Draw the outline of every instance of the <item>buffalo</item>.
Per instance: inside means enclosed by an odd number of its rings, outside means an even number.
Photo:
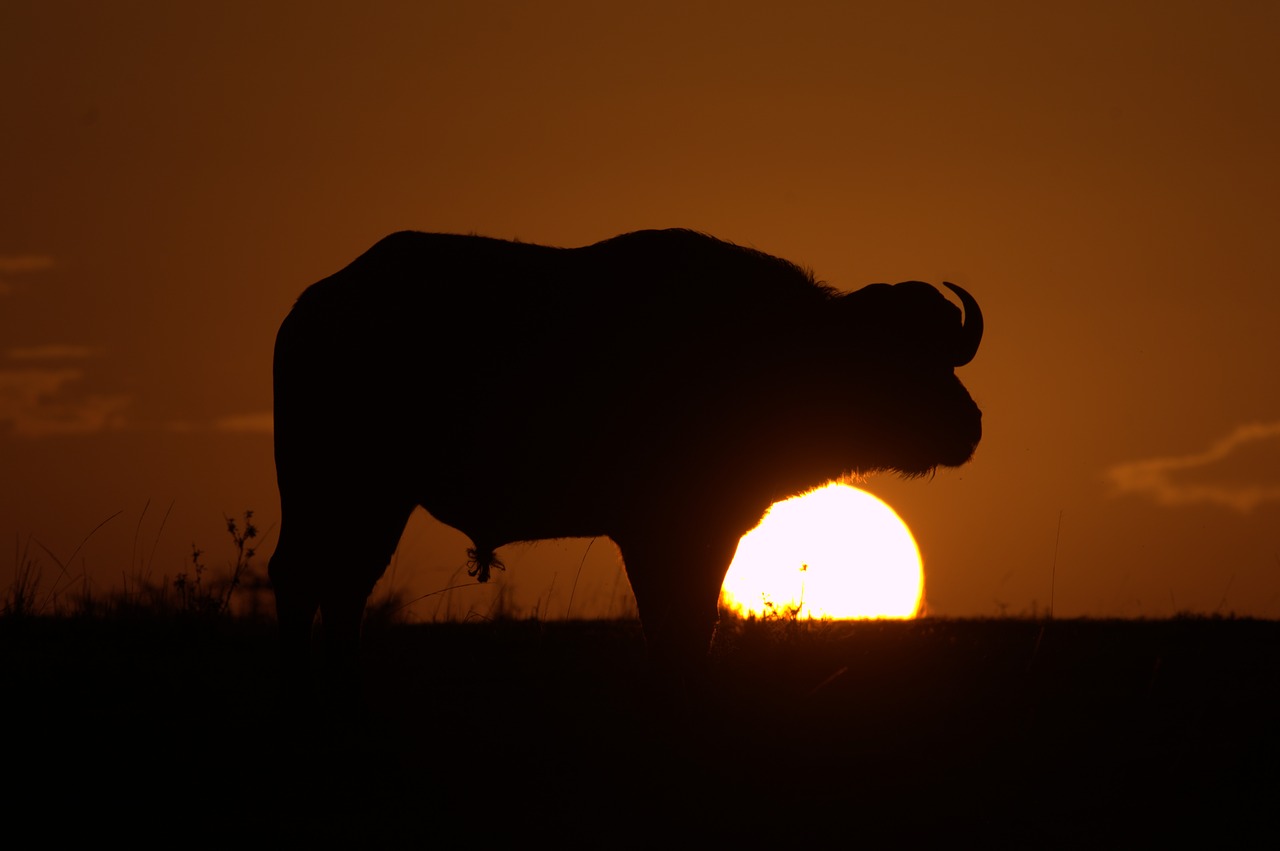
[[[470,537],[470,573],[485,581],[503,544],[561,537],[610,537],[620,549],[651,654],[671,664],[705,654],[715,631],[719,590],[740,539],[775,501],[841,476],[887,470],[912,477],[969,461],[981,437],[981,412],[954,372],[974,357],[984,329],[976,299],[949,283],[964,312],[931,285],[915,281],[838,292],[792,262],[688,230],[644,230],[570,249],[467,235],[402,232],[384,238],[345,268],[304,290],[278,331],[274,357],[275,454],[282,513],[280,539],[269,565],[287,664],[305,669],[317,610],[329,656],[354,660],[366,603],[416,506]]]

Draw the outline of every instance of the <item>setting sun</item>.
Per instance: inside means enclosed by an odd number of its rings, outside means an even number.
[[[923,589],[923,569],[918,549],[908,528],[891,508],[873,495],[848,485],[834,483],[773,505],[758,526],[743,537],[722,588],[721,606],[742,616],[791,615],[801,618],[912,618],[919,612]]]

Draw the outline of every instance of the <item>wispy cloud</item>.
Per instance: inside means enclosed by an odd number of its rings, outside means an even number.
[[[16,288],[10,278],[28,274],[42,272],[52,268],[55,264],[54,258],[46,255],[27,254],[25,255],[0,255],[0,295],[5,295],[13,292]]]
[[[127,395],[84,392],[76,386],[84,376],[84,370],[74,367],[23,366],[0,369],[0,432],[25,437],[93,433],[124,427],[124,411],[131,400]]]
[[[1118,464],[1107,470],[1105,474],[1116,494],[1133,494],[1147,497],[1162,505],[1217,504],[1243,513],[1251,511],[1262,503],[1280,500],[1280,422],[1244,424],[1214,443],[1205,451],[1186,455],[1155,458]]]
[[[164,430],[174,433],[183,434],[219,433],[224,434],[259,434],[272,435],[274,430],[272,413],[268,411],[227,415],[209,420],[173,419],[165,422],[162,426]]]
[[[0,274],[37,272],[47,270],[55,265],[52,257],[45,255],[30,255],[0,255]]]
[[[273,434],[273,416],[270,410],[232,414],[210,419],[174,419],[159,425],[139,422],[129,409],[135,400],[131,395],[95,391],[89,362],[104,355],[101,348],[76,344],[50,343],[0,350],[0,435],[31,438],[55,435],[78,435],[152,427],[176,433]]]
[[[260,433],[269,434],[273,433],[273,416],[271,412],[257,412],[224,416],[214,421],[213,426],[215,431],[235,433]]]
[[[10,360],[21,361],[56,361],[79,360],[96,357],[100,354],[100,350],[89,346],[57,344],[44,344],[44,345],[10,348],[7,355]]]

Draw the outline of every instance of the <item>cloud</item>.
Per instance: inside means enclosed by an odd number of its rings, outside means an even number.
[[[24,273],[44,271],[55,266],[53,258],[45,255],[0,255],[0,274]]]
[[[1280,422],[1244,424],[1202,452],[1189,455],[1155,458],[1118,464],[1107,470],[1105,476],[1112,483],[1114,495],[1133,494],[1147,497],[1162,505],[1217,504],[1246,514],[1264,502],[1280,501]]]
[[[52,435],[90,434],[123,428],[126,423],[124,412],[132,400],[128,395],[86,392],[84,385],[85,370],[75,363],[98,357],[102,350],[90,346],[62,344],[43,344],[32,346],[10,348],[6,353],[6,363],[0,367],[0,433],[23,437],[38,437]]]
[[[84,378],[84,370],[74,367],[0,367],[0,432],[25,437],[35,437],[51,435],[86,434],[122,428],[125,424],[124,411],[131,399],[126,395],[77,392],[75,385]]]
[[[26,254],[28,255],[0,255],[0,295],[5,295],[14,292],[16,288],[8,279],[9,277],[46,271],[55,265],[54,259],[46,255]]]
[[[214,431],[236,433],[252,433],[273,434],[273,416],[271,412],[250,413],[224,416],[214,421],[213,425]]]
[[[54,435],[79,435],[148,427],[126,415],[135,398],[126,394],[91,392],[84,361],[102,356],[102,350],[93,346],[65,344],[43,344],[9,348],[0,358],[0,436],[39,437]],[[273,415],[269,410],[222,416],[212,420],[173,419],[157,426],[163,430],[176,433],[273,434]]]
[[[35,346],[11,348],[7,353],[9,360],[24,361],[77,360],[97,357],[101,350],[88,346],[55,344],[46,344]]]
[[[166,431],[179,434],[219,433],[224,434],[273,434],[273,415],[270,411],[227,415],[210,420],[173,419],[166,421],[162,427]]]

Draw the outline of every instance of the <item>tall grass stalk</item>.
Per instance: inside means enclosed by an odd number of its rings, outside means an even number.
[[[246,510],[241,519],[224,516],[225,527],[234,547],[234,557],[229,561],[226,572],[214,576],[203,563],[204,551],[193,543],[189,568],[179,573],[171,583],[166,575],[158,581],[152,579],[154,559],[162,531],[174,505],[165,513],[145,561],[137,546],[142,524],[149,506],[147,502],[135,530],[130,570],[125,571],[123,588],[105,596],[96,593],[87,573],[75,577],[67,568],[95,532],[122,512],[117,512],[98,524],[64,560],[35,538],[28,538],[25,544],[15,537],[15,575],[0,602],[0,616],[11,618],[46,616],[67,616],[86,617],[139,615],[222,617],[231,615],[233,605],[246,589],[250,592],[249,614],[256,617],[259,612],[258,595],[270,585],[254,571],[253,561],[262,537],[251,510]],[[54,582],[50,583],[32,545],[45,553],[58,569]]]

